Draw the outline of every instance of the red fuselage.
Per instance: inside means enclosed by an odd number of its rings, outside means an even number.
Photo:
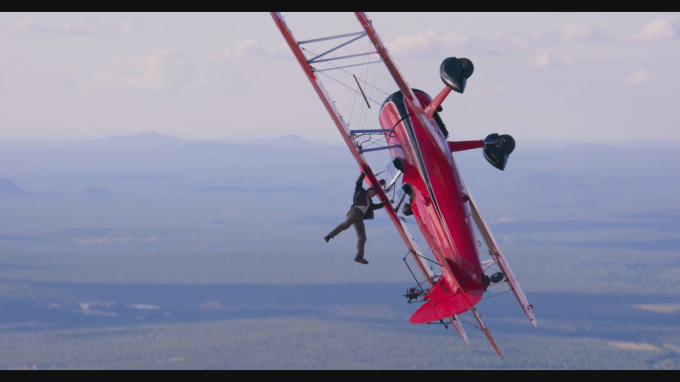
[[[380,113],[380,124],[383,129],[395,131],[391,134],[385,134],[389,145],[399,144],[400,148],[391,149],[392,157],[401,157],[405,169],[402,182],[411,184],[414,194],[412,205],[413,215],[442,269],[443,277],[451,291],[455,292],[453,314],[460,314],[472,307],[480,300],[484,291],[482,284],[482,269],[476,247],[477,242],[469,205],[466,199],[466,191],[445,136],[435,120],[431,120],[423,126],[403,100],[402,92],[397,92],[390,96],[384,103]],[[421,91],[413,90],[423,108],[427,107],[433,99]]]

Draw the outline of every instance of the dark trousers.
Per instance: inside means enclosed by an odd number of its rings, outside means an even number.
[[[357,235],[358,239],[357,246],[358,251],[357,253],[357,257],[363,258],[364,254],[364,249],[365,243],[367,239],[366,237],[365,228],[363,220],[364,215],[360,209],[352,207],[347,214],[347,220],[340,224],[328,234],[331,238],[336,236],[341,232],[348,229],[352,225],[354,225]]]

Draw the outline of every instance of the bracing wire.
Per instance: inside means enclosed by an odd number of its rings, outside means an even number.
[[[480,300],[484,300],[490,298],[507,293],[511,292],[514,290],[510,289],[509,290],[501,292],[496,293],[494,294],[490,294],[490,295],[483,298]]]
[[[377,77],[379,69],[380,69],[380,65],[379,64],[376,68],[375,74],[373,82],[374,84],[377,80]],[[370,95],[372,96],[373,92],[374,88],[375,89],[377,88],[373,87],[372,86]],[[362,124],[362,130],[365,125],[366,118],[365,118]],[[368,78],[368,67],[367,69],[367,80]],[[382,59],[381,60],[382,62]]]
[[[359,81],[372,88],[370,90],[376,90],[382,93],[387,96],[391,95],[390,94],[377,87],[373,84],[369,83],[361,77]],[[323,74],[347,88],[355,92],[355,97],[358,92],[354,89],[325,73],[324,70],[315,71],[315,73]],[[329,61],[330,62],[325,62],[328,64],[348,75],[351,76],[353,74],[343,68],[336,65]],[[301,49],[313,55],[316,55],[316,53],[309,49],[305,47],[301,47]],[[358,65],[362,66],[362,73],[364,66],[368,66],[371,62],[366,62],[367,60],[366,58],[363,63]],[[372,98],[368,97],[368,99],[377,104],[381,103]],[[381,59],[375,63],[381,63],[382,59]],[[370,49],[370,41],[367,50]]]
[[[349,86],[338,80],[323,72],[317,72],[327,77],[333,81],[350,90],[354,92],[355,92],[355,94],[359,93],[357,90]],[[377,101],[373,99],[369,98],[372,101],[377,103]]]
[[[365,106],[362,102],[359,117],[359,125],[358,125],[360,130],[363,130],[363,124],[364,106]],[[361,65],[360,73],[359,78],[363,79],[364,70],[366,65]],[[366,51],[367,53],[370,49],[370,41],[367,42],[367,47]],[[368,58],[368,56],[366,56],[362,59],[364,63],[365,63]],[[368,109],[366,109],[366,112],[368,112]],[[357,80],[357,84],[358,86],[358,82]]]
[[[362,66],[362,78],[364,78],[364,82],[367,83],[370,68],[366,65]],[[360,129],[364,129],[367,118],[369,113],[369,109],[366,109],[366,113],[362,115],[362,120],[361,122]],[[372,45],[369,40],[369,42],[367,45],[366,52],[370,51],[370,49]],[[367,67],[366,68],[365,78],[364,76],[363,67]],[[369,60],[368,56],[366,56],[365,61]]]
[[[375,91],[388,95],[390,94],[375,86],[381,65],[377,65],[372,83],[368,81],[370,74],[370,68],[369,64],[374,63],[382,63],[382,57],[376,62],[371,62],[369,54],[364,56],[362,64],[358,64],[355,66],[361,66],[360,72],[357,81],[371,88],[369,94],[361,94],[374,104],[378,105],[382,104],[372,97]],[[314,71],[321,74],[354,93],[348,121],[348,125],[352,124],[354,111],[358,97],[360,89],[358,90],[335,78],[322,70]],[[379,144],[388,144],[387,139],[381,136],[379,140],[369,137],[361,141],[354,136],[355,142],[363,147],[373,147]],[[358,130],[363,130],[371,110],[365,108],[362,102],[359,112]],[[326,62],[332,67],[341,71],[346,74],[354,77],[353,74],[341,67],[331,62]],[[366,53],[370,52],[371,42],[367,40]],[[311,54],[315,54],[314,52],[306,48],[300,47]]]
[[[371,84],[361,79],[360,81],[364,83],[366,85],[382,93],[387,96],[391,95],[390,94],[377,87],[373,84]],[[350,76],[353,74],[343,68],[336,65],[329,61],[328,64]],[[381,57],[379,61],[370,62],[366,62],[366,61],[360,64],[357,64],[357,66],[361,65],[362,67],[367,65],[371,63],[382,63],[382,59]],[[315,53],[310,50],[305,48],[300,48],[314,55],[316,55],[316,53]],[[316,72],[322,72],[325,70],[320,70]]]

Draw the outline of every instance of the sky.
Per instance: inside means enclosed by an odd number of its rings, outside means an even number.
[[[114,135],[129,135],[152,131],[191,140],[217,139],[221,140],[268,139],[294,133],[314,141],[341,143],[339,135],[268,13],[0,13],[0,140],[35,139],[96,139]],[[680,71],[680,13],[415,13],[368,13],[371,20],[411,86],[435,95],[443,88],[438,72],[441,61],[448,57],[468,57],[476,66],[464,94],[453,94],[445,101],[442,117],[452,133],[450,139],[480,139],[492,132],[512,134],[518,141],[607,143],[640,140],[665,140],[680,143]],[[359,31],[361,27],[351,14],[285,14],[288,24],[298,40]],[[379,128],[376,116],[367,114],[363,128]],[[385,71],[375,77],[388,93],[394,90],[383,79]],[[385,99],[384,95],[377,93],[372,98]]]

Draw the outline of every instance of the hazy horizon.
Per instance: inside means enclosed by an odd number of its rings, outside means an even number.
[[[234,139],[187,139],[167,134],[162,134],[152,130],[127,135],[123,134],[106,135],[101,137],[75,139],[59,138],[44,139],[38,138],[12,138],[0,139],[0,145],[11,143],[26,143],[30,144],[35,143],[55,143],[59,144],[68,143],[100,141],[112,138],[170,138],[189,143],[211,142],[232,143],[245,143],[261,141],[269,141],[273,142],[282,139],[299,140],[303,142],[342,147],[346,147],[344,142],[339,137],[335,140],[325,141],[318,141],[306,138],[298,134],[293,133],[270,137]],[[576,148],[584,146],[597,146],[619,148],[638,148],[642,149],[657,148],[671,148],[680,147],[680,142],[669,141],[657,139],[641,139],[633,139],[617,141],[600,142],[580,141],[567,142],[555,141],[534,141],[530,140],[526,141],[518,142],[518,144],[526,144],[528,149],[538,149],[550,147],[563,149],[571,147]],[[477,139],[482,139],[485,137],[480,137]]]
[[[4,13],[0,15],[0,98],[6,113],[0,125],[0,138],[47,138],[90,139],[118,134],[129,135],[151,130],[188,139],[249,139],[295,133],[315,141],[336,141],[338,134],[268,13]],[[443,120],[457,132],[451,138],[466,141],[492,132],[509,133],[519,141],[573,141],[600,142],[644,139],[680,141],[677,125],[680,110],[674,105],[680,94],[677,68],[680,63],[679,13],[376,13],[367,13],[411,86],[435,95],[443,88],[437,71],[446,56],[467,57],[473,61],[476,69],[464,95],[454,94],[444,103]],[[356,31],[360,27],[352,14],[330,13],[283,13],[297,38],[302,39]],[[396,90],[380,73],[376,85],[388,94]],[[368,123],[377,128],[377,118]],[[382,101],[384,93],[373,97]]]
[[[435,95],[444,87],[437,72],[444,57],[469,57],[476,67],[464,94],[450,93],[440,113],[453,141],[478,140],[492,133],[511,134],[517,143],[504,172],[490,166],[479,149],[453,153],[459,171],[534,309],[539,328],[535,330],[510,293],[493,296],[491,288],[477,308],[505,359],[501,361],[468,312],[460,316],[471,342],[468,348],[453,330],[436,325],[411,325],[408,319],[419,306],[403,296],[416,282],[403,260],[408,251],[383,210],[367,223],[366,266],[355,263],[356,234],[350,229],[327,243],[322,238],[347,216],[359,168],[273,22],[267,13],[0,13],[0,235],[0,369],[680,369],[680,129],[676,129],[680,116],[680,13],[367,13],[411,86]],[[353,66],[339,81],[372,83],[365,100],[332,81],[325,84],[351,129],[378,129],[379,102],[396,89],[387,71],[374,64],[370,72]],[[298,40],[355,32],[361,28],[351,13],[291,13],[285,19]],[[389,152],[385,150],[365,154],[375,173],[388,181]],[[413,218],[403,216],[425,256],[432,255]],[[366,39],[337,52],[352,53],[370,48]],[[489,255],[480,241],[479,257]]]

